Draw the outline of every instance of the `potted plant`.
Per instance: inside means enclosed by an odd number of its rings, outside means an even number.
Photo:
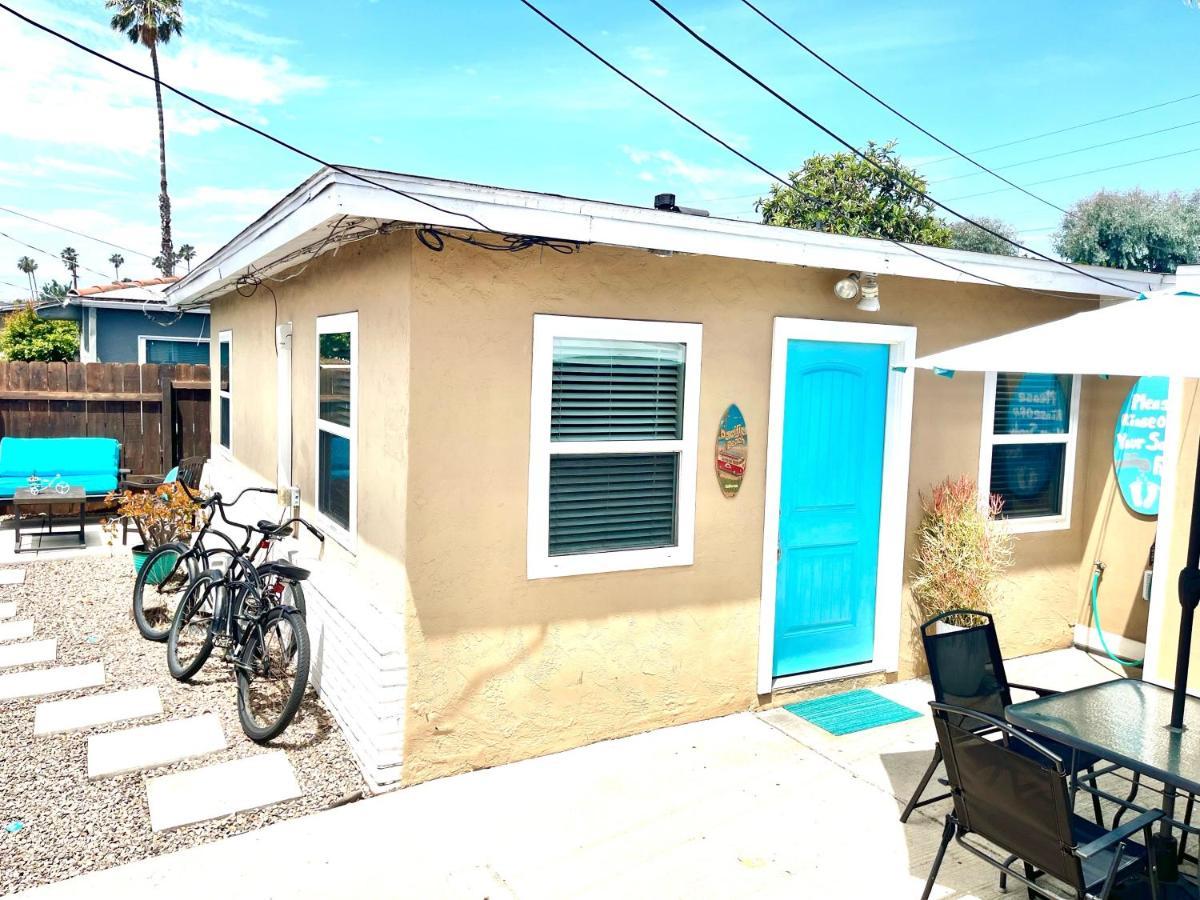
[[[102,520],[102,526],[111,538],[115,538],[122,524],[127,521],[135,527],[142,542],[132,548],[135,571],[140,571],[147,557],[159,546],[176,541],[184,541],[196,531],[199,507],[176,482],[157,485],[153,490],[126,490],[109,494],[106,501],[117,504],[117,515]],[[149,583],[156,584],[170,573],[172,558],[168,555],[155,565],[164,567],[162,572],[151,572],[148,577]]]
[[[922,513],[915,554],[916,570],[910,589],[924,621],[954,609],[992,610],[998,580],[1012,564],[1013,537],[999,520],[1003,502],[999,496],[991,495],[986,506],[980,505],[976,482],[966,475],[955,479],[948,478],[934,486],[929,496],[921,495]],[[944,629],[976,624],[961,616],[954,625],[940,621],[937,626]]]

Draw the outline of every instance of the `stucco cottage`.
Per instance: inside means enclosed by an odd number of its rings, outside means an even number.
[[[998,620],[1007,653],[1016,655],[1090,640],[1086,590],[1092,559],[1105,555],[1104,626],[1115,650],[1156,652],[1161,615],[1174,598],[1141,599],[1157,523],[1125,509],[1112,481],[1112,429],[1130,380],[962,374],[952,379],[894,368],[898,360],[1068,315],[1172,282],[1161,275],[1094,269],[1126,291],[1044,261],[923,248],[921,257],[892,244],[644,208],[373,171],[320,170],[170,289],[171,303],[210,305],[214,368],[212,483],[298,485],[301,509],[330,533],[323,550],[303,535],[293,551],[314,570],[309,598],[314,680],[375,787],[413,782],[792,698],[798,693],[910,676],[918,670],[913,607],[905,586],[921,492],[948,475],[980,473],[983,488],[1003,493],[1020,542]],[[718,466],[717,434],[732,404],[744,418],[746,445]],[[1014,417],[1048,418],[1050,424],[1024,436]],[[846,302],[833,289],[849,275],[862,293]],[[720,477],[745,473],[732,497]]]

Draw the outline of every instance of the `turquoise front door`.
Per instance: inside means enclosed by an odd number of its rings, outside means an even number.
[[[778,539],[773,671],[776,677],[865,663],[873,658],[889,349],[888,345],[789,339],[787,346]]]

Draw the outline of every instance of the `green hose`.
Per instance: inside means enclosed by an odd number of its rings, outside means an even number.
[[[1102,649],[1109,658],[1122,666],[1131,668],[1142,667],[1145,659],[1127,660],[1113,653],[1107,645],[1100,619],[1098,604],[1098,590],[1101,573],[1100,563],[1094,569],[1091,584],[1091,607],[1093,619]]]

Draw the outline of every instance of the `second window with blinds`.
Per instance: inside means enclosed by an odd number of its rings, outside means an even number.
[[[986,374],[979,479],[981,503],[990,495],[997,495],[1003,503],[1001,514],[1013,532],[1033,532],[1070,528],[1078,418],[1079,380],[1069,375],[1000,372]]]
[[[550,316],[534,316],[528,536],[528,577],[539,578],[692,564],[693,557],[697,442],[702,327],[697,324]]]

